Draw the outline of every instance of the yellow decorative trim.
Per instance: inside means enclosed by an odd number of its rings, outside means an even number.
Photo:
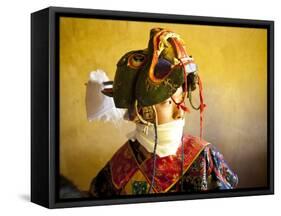
[[[194,158],[184,171],[184,173],[186,173],[190,167],[197,158],[199,156],[206,146],[210,144],[211,143],[208,143],[204,144],[200,150],[196,155]],[[181,176],[179,176],[177,180],[173,181],[175,182],[173,183],[167,188],[166,189],[164,192],[166,192],[172,188],[179,180]]]
[[[129,148],[133,157],[134,158],[139,169],[139,170],[145,178],[148,183],[149,186],[151,184],[150,180],[145,174],[141,167],[142,164],[143,164],[148,160],[151,158],[147,158],[143,161],[141,165],[140,165],[137,160],[133,151],[130,144],[129,143]],[[154,192],[158,192],[154,187],[154,185],[152,188]]]
[[[129,194],[129,195],[133,194],[132,185],[134,181],[145,181],[147,184],[147,188],[146,193],[147,193],[150,186],[142,172],[139,170],[135,172],[135,173],[126,184],[122,190],[121,193],[124,194]]]

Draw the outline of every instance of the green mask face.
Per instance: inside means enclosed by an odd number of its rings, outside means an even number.
[[[195,83],[191,83],[196,79],[192,79],[192,77],[196,76],[196,66],[193,60],[186,52],[184,44],[178,35],[165,29],[156,28],[151,30],[149,43],[147,49],[141,50],[131,51],[127,53],[121,58],[117,64],[117,69],[114,80],[112,92],[102,92],[105,94],[113,97],[116,108],[128,108],[132,106],[137,99],[139,106],[149,106],[160,103],[173,95],[180,86],[188,86],[193,90],[195,89]],[[185,85],[185,82],[190,82]]]

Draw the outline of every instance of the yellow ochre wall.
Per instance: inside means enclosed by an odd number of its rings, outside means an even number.
[[[266,94],[267,82],[267,33],[265,29],[244,28],[236,27],[221,27],[197,25],[155,23],[74,18],[61,18],[60,25],[60,172],[72,181],[82,190],[87,190],[91,180],[110,158],[115,151],[126,141],[126,134],[133,130],[133,124],[124,122],[117,126],[107,122],[88,122],[86,116],[85,101],[86,85],[90,72],[97,69],[105,70],[112,81],[113,80],[117,61],[126,52],[147,47],[150,29],[154,27],[168,28],[179,34],[186,44],[188,53],[193,56],[199,68],[199,72],[203,83],[205,101],[207,105],[204,115],[204,139],[216,145],[223,154],[227,162],[238,175],[240,188],[266,186],[266,165],[267,109],[267,98]],[[192,109],[192,113],[187,115],[186,122],[186,132],[199,136],[199,113]],[[199,99],[195,97],[195,104]]]

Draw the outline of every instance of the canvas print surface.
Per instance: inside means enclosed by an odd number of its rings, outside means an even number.
[[[120,198],[128,196],[152,196],[165,193],[195,193],[267,187],[267,30],[260,28],[232,27],[188,24],[180,24],[85,18],[59,17],[59,94],[60,98],[59,170],[59,195],[60,199],[83,198],[104,199],[116,197]]]

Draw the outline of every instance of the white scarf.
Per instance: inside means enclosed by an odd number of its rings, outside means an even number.
[[[180,119],[182,120],[177,120],[167,123],[158,125],[157,128],[158,141],[156,150],[156,154],[160,157],[164,157],[170,155],[175,155],[179,146],[180,146],[183,133],[183,128],[185,124],[185,119]],[[147,151],[153,153],[154,149],[155,141],[155,136],[154,127],[153,125],[147,126],[143,124],[137,123],[136,126],[136,130],[130,134],[128,134],[129,139],[133,140],[137,139],[140,144],[145,147]]]

